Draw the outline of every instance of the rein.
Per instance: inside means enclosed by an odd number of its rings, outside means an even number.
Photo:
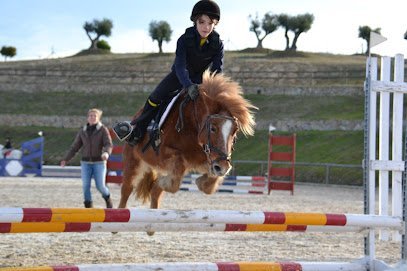
[[[192,101],[194,110],[194,117],[198,127],[198,134],[202,133],[206,127],[207,137],[207,143],[203,145],[203,150],[207,158],[208,164],[212,166],[216,162],[222,161],[223,160],[231,162],[231,153],[227,154],[215,146],[211,145],[210,135],[211,131],[211,120],[215,118],[229,120],[236,123],[236,118],[217,114],[208,115],[203,126],[201,128],[197,115],[197,106],[195,102],[196,101]],[[184,109],[187,103],[192,100],[187,95],[180,104],[179,109],[179,114],[175,128],[179,133],[184,127]],[[210,157],[211,152],[218,154],[218,158],[213,161]]]
[[[211,144],[210,136],[211,122],[210,124],[211,119],[217,118],[222,119],[230,120],[234,122],[236,121],[236,119],[232,117],[222,115],[218,114],[214,114],[208,116],[205,122],[205,124],[202,128],[201,132],[202,132],[204,127],[206,128],[207,134],[207,144],[203,144],[203,150],[205,153],[207,157],[208,163],[213,166],[213,163],[225,160],[230,162],[231,158],[231,153],[227,154],[223,152],[223,151],[216,147]],[[211,152],[216,152],[219,156],[216,160],[211,160],[210,156]]]

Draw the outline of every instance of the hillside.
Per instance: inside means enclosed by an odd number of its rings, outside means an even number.
[[[111,124],[121,118],[131,116],[143,104],[146,97],[160,80],[169,70],[173,60],[173,54],[111,54],[109,55],[95,55],[44,60],[9,62],[0,63],[0,88],[4,105],[0,109],[0,125],[7,125],[10,118],[8,114],[14,115],[16,125],[23,125],[25,121],[38,126],[76,127],[82,122],[81,118],[89,107],[99,107],[104,109],[107,124]],[[243,51],[243,52],[225,52],[225,74],[239,82],[250,99],[261,109],[257,115],[258,129],[266,129],[271,119],[284,122],[280,124],[285,130],[303,129],[297,121],[325,121],[321,123],[308,123],[306,129],[318,126],[326,126],[330,130],[340,126],[346,129],[360,129],[360,121],[363,115],[363,88],[365,60],[363,56],[354,56],[302,53],[287,54],[283,52],[270,52],[256,53]],[[333,120],[346,120],[346,123],[334,123]],[[60,118],[55,123],[55,114]]]
[[[257,125],[255,138],[240,138],[234,154],[234,160],[263,161],[267,159],[267,130],[270,123],[277,128],[277,133],[297,132],[298,138],[298,161],[312,163],[360,164],[363,154],[363,110],[364,106],[363,85],[365,73],[365,57],[324,54],[300,53],[288,55],[283,52],[266,51],[261,53],[245,51],[241,52],[225,52],[225,74],[240,83],[248,99],[261,109],[256,114]],[[43,131],[46,138],[45,164],[57,164],[71,143],[78,128],[84,123],[87,110],[91,107],[101,107],[104,111],[103,122],[109,126],[119,120],[128,119],[144,102],[147,96],[155,85],[169,70],[173,60],[173,54],[112,54],[108,55],[72,57],[67,58],[29,61],[5,62],[0,63],[0,92],[2,96],[2,105],[0,109],[0,139],[10,135],[16,144],[37,136],[38,131]],[[296,173],[305,181],[323,180],[325,176],[325,167],[316,166],[299,169]],[[355,172],[339,169],[330,177],[340,183],[360,183],[360,169]],[[264,164],[247,165],[236,165],[239,174],[264,174]],[[72,163],[78,165],[78,158]]]
[[[174,58],[173,54],[113,54],[109,55],[95,55],[54,59],[30,61],[6,62],[0,63],[0,90],[49,91],[113,92],[122,91],[150,91],[170,69]],[[253,53],[239,52],[225,52],[225,73],[240,83],[248,93],[282,94],[293,93],[293,94],[333,90],[337,92],[351,92],[360,87],[364,79],[365,56],[350,56],[323,54],[299,53],[287,56],[281,52]]]

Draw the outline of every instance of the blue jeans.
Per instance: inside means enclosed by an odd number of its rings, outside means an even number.
[[[102,161],[103,162],[89,162],[81,161],[81,166],[82,184],[84,199],[86,201],[92,201],[91,188],[91,181],[92,177],[95,179],[96,187],[98,191],[102,194],[103,198],[107,199],[110,195],[110,192],[108,188],[105,184],[105,180],[107,168],[106,167],[106,162]]]

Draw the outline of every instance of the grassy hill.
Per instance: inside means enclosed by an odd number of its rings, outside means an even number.
[[[247,92],[246,97],[259,107],[256,117],[257,121],[267,123],[279,120],[313,121],[318,120],[347,120],[362,121],[364,104],[363,88],[365,57],[324,54],[298,53],[288,55],[284,52],[244,50],[240,52],[225,52],[225,73],[239,82],[245,88],[265,88],[306,87],[319,89],[317,95],[288,95],[259,92]],[[174,58],[173,54],[112,54],[74,57],[50,60],[23,61],[0,63],[0,80],[11,80],[6,73],[12,71],[12,81],[27,80],[27,84],[36,84],[43,76],[52,75],[68,85],[71,79],[84,84],[100,80],[107,80],[103,84],[109,84],[109,80],[126,83],[126,76],[138,76],[140,72],[153,71],[145,81],[153,85],[168,71]],[[73,87],[56,91],[39,87],[29,91],[21,88],[6,91],[2,90],[0,85],[2,103],[0,115],[80,116],[84,116],[90,107],[102,107],[105,116],[121,117],[133,115],[137,108],[141,107],[149,93],[142,88],[137,91],[117,91],[112,83],[112,90],[101,93],[93,91],[78,91]],[[297,131],[298,144],[297,161],[307,163],[360,164],[363,156],[363,131]],[[0,126],[0,138],[11,136],[17,148],[23,141],[36,137],[39,130],[43,131],[46,140],[45,147],[45,164],[57,164],[71,144],[78,129],[30,126],[28,122],[26,127],[15,127],[12,122]],[[263,161],[267,160],[267,145],[268,131],[258,130],[253,138],[239,138],[233,160],[242,160]],[[335,169],[330,179],[338,183],[361,184],[361,170]],[[320,166],[313,167],[298,167],[297,179],[304,181],[320,181],[324,179],[326,169]],[[360,93],[353,95],[325,95],[324,90],[332,86],[343,87],[353,86],[360,89]],[[266,170],[257,164],[251,165],[238,164],[236,174],[264,174]],[[78,156],[72,164],[79,164]],[[25,75],[18,78],[19,73]]]

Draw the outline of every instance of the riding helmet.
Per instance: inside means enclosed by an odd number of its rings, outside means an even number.
[[[216,19],[218,22],[220,19],[220,9],[219,7],[214,1],[210,0],[199,0],[194,6],[190,18],[193,22],[196,17],[196,16],[204,14],[209,16],[212,19]]]

